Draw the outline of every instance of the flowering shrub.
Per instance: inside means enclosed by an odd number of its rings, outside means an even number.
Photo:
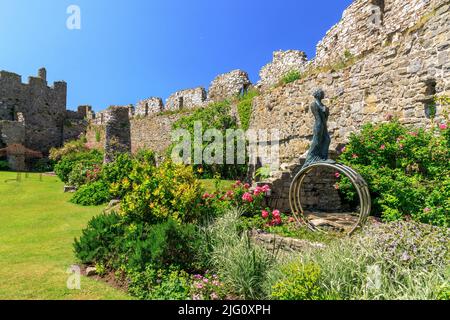
[[[449,187],[450,181],[450,130],[442,124],[428,131],[422,130],[412,130],[394,121],[387,123],[376,126],[369,124],[365,126],[360,134],[353,134],[348,145],[343,149],[339,161],[352,167],[363,175],[369,186],[373,200],[374,213],[381,215],[385,221],[393,221],[409,216],[418,221],[443,226],[450,226],[450,204],[448,200],[450,193]],[[348,201],[355,203],[357,200],[357,195],[349,180],[340,176],[340,181],[336,186]]]
[[[265,197],[270,190],[270,185],[258,186],[252,190],[250,185],[247,183],[242,183],[241,181],[237,181],[232,187],[232,189],[225,192],[217,192],[213,194],[206,193],[202,196],[210,208],[218,208],[219,206],[224,209],[237,208],[243,212],[243,216],[250,217],[260,214],[264,207]],[[278,218],[274,220],[278,221]]]
[[[68,180],[69,180],[69,184],[76,187],[80,187],[86,184],[97,181],[100,177],[101,171],[101,166],[97,163],[88,163],[78,162],[73,168],[70,174]]]
[[[223,284],[219,279],[218,275],[211,275],[207,273],[205,276],[198,274],[193,276],[191,294],[193,300],[220,300],[225,299],[226,295]]]
[[[176,165],[170,161],[166,161],[157,167],[149,164],[142,164],[136,163],[128,177],[124,178],[121,182],[117,183],[112,186],[112,191],[121,190],[125,195],[122,200],[122,205],[121,207],[123,214],[133,221],[141,221],[151,223],[163,222],[169,218],[179,222],[195,222],[200,218],[205,209],[204,205],[204,199],[202,199],[203,191],[201,184],[194,175],[192,167],[181,165]]]
[[[92,169],[96,165],[101,166],[103,159],[103,154],[95,149],[91,151],[76,153],[70,153],[62,157],[60,161],[56,164],[54,168],[57,175],[64,183],[69,183],[69,177],[72,171],[77,165],[82,164],[76,169],[81,171],[74,174],[82,175],[82,170]],[[86,171],[83,171],[83,176],[85,176]],[[79,181],[81,179],[76,179]]]

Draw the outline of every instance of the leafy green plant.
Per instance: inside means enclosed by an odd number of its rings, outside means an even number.
[[[195,123],[201,123],[202,127],[202,135],[204,135],[207,130],[212,129],[220,131],[223,137],[223,147],[222,154],[226,156],[226,145],[225,141],[226,137],[226,131],[229,129],[238,129],[237,121],[231,114],[230,102],[225,101],[211,104],[207,107],[194,110],[191,114],[182,117],[172,125],[174,130],[180,129],[184,129],[188,131],[193,138],[195,136]],[[233,165],[219,164],[208,164],[204,162],[203,163],[194,165],[194,171],[200,178],[207,179],[213,178],[215,174],[219,173],[223,179],[233,179],[245,175],[248,166],[237,164]],[[201,147],[202,154],[210,143],[204,141]],[[194,144],[191,145],[191,162],[194,163]],[[171,155],[173,149],[177,143],[174,143],[168,150],[168,154]],[[237,149],[235,152],[235,159],[237,155]]]
[[[129,271],[127,277],[129,280],[129,292],[134,296],[142,300],[186,300],[190,298],[190,293],[191,283],[189,275],[185,272],[172,267],[167,270],[159,270],[150,265],[149,265],[144,272]]]
[[[295,263],[290,263],[282,268],[283,277],[272,288],[272,298],[276,300],[326,300],[325,291],[320,282],[321,272],[320,268],[317,265],[311,264],[304,265]]]
[[[0,160],[0,170],[3,171],[9,170],[9,165],[7,161],[5,160]]]
[[[238,100],[237,108],[241,125],[241,128],[245,131],[249,129],[252,112],[252,106],[254,98],[258,96],[259,92],[256,90],[251,90],[241,97],[239,97],[239,102]]]
[[[92,218],[87,225],[79,239],[75,239],[74,244],[74,249],[76,257],[84,264],[95,264],[100,263],[105,264],[112,259],[112,257],[115,253],[115,247],[114,245],[118,238],[125,234],[125,229],[121,221],[121,216],[113,212],[110,214],[103,214]]]
[[[82,163],[86,166],[101,165],[103,161],[103,154],[97,150],[90,151],[70,153],[62,157],[60,161],[55,165],[55,172],[60,179],[65,183],[69,183],[69,176],[73,169],[78,163]]]
[[[109,191],[109,186],[102,181],[98,181],[84,185],[78,189],[70,201],[75,204],[86,206],[92,206],[104,204],[111,200],[111,197]]]
[[[256,170],[255,175],[258,178],[262,180],[266,180],[271,177],[272,173],[272,171],[269,165],[267,165],[262,167],[261,167]]]
[[[296,81],[302,78],[302,74],[297,70],[291,70],[285,75],[283,77],[280,82],[283,85],[285,85]]]
[[[204,192],[201,184],[195,177],[192,167],[188,167],[183,165],[177,165],[170,161],[166,161],[157,167],[147,164],[136,164],[128,178],[123,179],[120,183],[112,185],[112,191],[121,190],[126,193],[123,198],[121,207],[124,214],[132,221],[140,221],[150,223],[154,223],[163,222],[170,218],[179,222],[194,222],[201,218],[204,211],[203,201],[202,196]]]
[[[353,134],[350,138],[350,142],[344,149],[339,161],[352,167],[363,175],[369,186],[373,200],[374,212],[382,216],[385,221],[394,221],[409,216],[418,221],[444,226],[450,226],[450,207],[448,203],[450,167],[449,129],[442,125],[429,131],[421,130],[411,130],[396,121],[393,121],[375,126],[371,124],[365,126],[360,134]],[[342,177],[337,187],[347,200],[355,203],[356,193],[347,178]]]

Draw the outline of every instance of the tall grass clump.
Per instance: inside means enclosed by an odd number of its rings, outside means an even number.
[[[225,285],[232,294],[245,299],[265,299],[268,295],[268,291],[270,271],[275,262],[273,255],[265,249],[253,243],[246,232],[241,232],[241,224],[239,220],[241,213],[236,209],[232,209],[223,216],[217,219],[208,229],[211,246],[210,262],[214,270],[220,277]]]

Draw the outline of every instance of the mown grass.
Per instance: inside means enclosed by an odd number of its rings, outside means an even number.
[[[63,184],[55,177],[44,176],[43,181],[39,181],[39,175],[30,175],[28,179],[23,176],[21,182],[4,180],[16,178],[16,173],[0,172],[0,299],[73,300],[129,299],[128,295],[105,284],[85,277],[81,278],[81,290],[68,290],[66,284],[69,276],[66,271],[72,264],[76,263],[73,253],[72,245],[74,237],[78,237],[91,217],[101,212],[101,207],[82,207],[67,202],[72,195],[63,193]]]

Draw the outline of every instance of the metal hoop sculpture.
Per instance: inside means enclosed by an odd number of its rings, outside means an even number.
[[[290,190],[289,198],[291,210],[298,222],[300,222],[299,215],[307,222],[310,228],[317,230],[306,218],[303,210],[301,198],[301,188],[305,178],[314,168],[323,167],[331,168],[338,171],[346,176],[351,182],[356,189],[359,196],[360,204],[360,210],[358,222],[353,227],[349,233],[351,236],[357,229],[357,228],[362,226],[366,223],[371,211],[371,199],[368,187],[368,185],[361,175],[351,168],[337,163],[317,162],[301,170],[295,177],[291,185]]]

